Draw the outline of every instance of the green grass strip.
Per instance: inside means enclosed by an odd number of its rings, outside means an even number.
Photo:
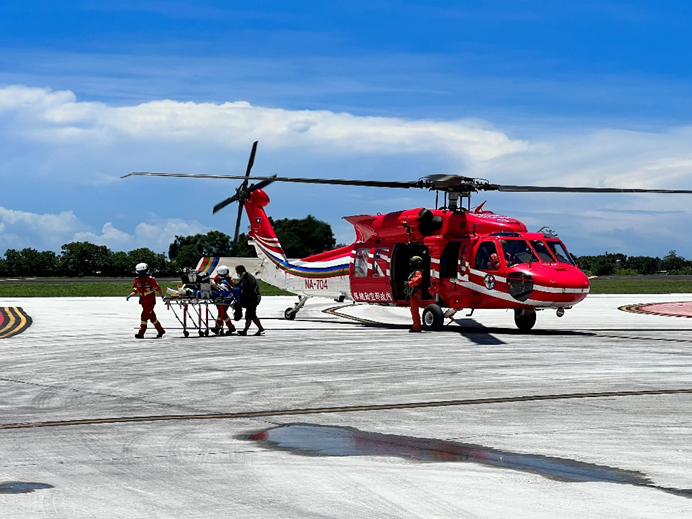
[[[65,283],[56,284],[50,283],[0,284],[0,297],[12,298],[27,297],[124,297],[128,295],[132,289],[132,281],[124,281],[122,282],[99,282]],[[292,295],[292,294],[259,280],[261,293],[265,296],[284,295]],[[168,287],[175,289],[180,282],[159,283],[164,291]]]
[[[652,280],[639,280],[635,279],[627,280],[600,280],[596,279],[591,282],[590,294],[661,294],[692,293],[692,281],[682,280],[662,280],[658,279]]]

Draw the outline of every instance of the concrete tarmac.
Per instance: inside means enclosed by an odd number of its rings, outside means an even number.
[[[0,301],[2,307],[22,307],[34,322],[25,332],[0,342],[0,518],[382,518],[692,518],[692,319],[638,312],[638,303],[692,302],[691,294],[591,296],[561,317],[543,310],[532,333],[516,331],[511,311],[477,311],[470,318],[462,312],[442,332],[409,334],[407,310],[374,306],[344,306],[329,300],[311,299],[293,322],[282,319],[295,297],[264,297],[258,311],[267,331],[266,336],[183,337],[181,326],[160,302],[155,309],[168,333],[160,340],[150,328],[144,341],[133,338],[139,321],[139,306],[122,298],[13,299]]]

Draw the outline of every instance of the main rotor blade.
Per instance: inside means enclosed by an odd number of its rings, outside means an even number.
[[[234,195],[230,197],[215,205],[213,209],[213,214],[217,214],[216,213],[237,200],[237,195]]]
[[[314,178],[266,176],[253,176],[249,177],[233,175],[216,175],[169,173],[143,172],[133,172],[121,177],[124,178],[131,176],[156,176],[161,177],[194,178],[242,180],[282,182],[318,184],[345,185],[368,187],[411,188],[433,188],[432,183],[424,180],[410,181],[385,181],[363,180],[333,179]]]
[[[489,184],[485,186],[479,186],[479,189],[486,190],[493,190],[503,192],[534,192],[557,193],[648,193],[671,194],[692,194],[692,190],[684,190],[676,189],[672,190],[666,189],[625,188],[595,187],[577,187],[533,186],[505,185]]]
[[[492,184],[486,181],[465,177],[446,176],[438,178],[433,176],[415,181],[386,181],[285,177],[252,177],[225,175],[208,175],[169,173],[134,172],[122,177],[135,176],[155,176],[189,178],[230,179],[246,179],[254,181],[269,181],[314,184],[343,185],[369,187],[436,189],[450,192],[483,191],[551,193],[625,193],[692,194],[692,190],[670,189],[655,189],[633,188],[536,186]]]

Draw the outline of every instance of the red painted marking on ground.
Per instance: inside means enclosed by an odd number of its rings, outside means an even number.
[[[649,313],[685,317],[692,317],[692,302],[671,302],[669,303],[656,303],[643,305],[639,307],[640,311]]]

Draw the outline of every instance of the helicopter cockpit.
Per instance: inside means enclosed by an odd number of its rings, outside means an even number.
[[[504,258],[504,267],[509,268],[516,265],[536,263],[563,263],[575,266],[575,262],[561,241],[554,237],[546,237],[538,235],[528,236],[518,233],[496,233],[497,240],[485,240],[479,245],[476,256],[476,268],[483,270],[496,270],[500,268],[500,258]]]

